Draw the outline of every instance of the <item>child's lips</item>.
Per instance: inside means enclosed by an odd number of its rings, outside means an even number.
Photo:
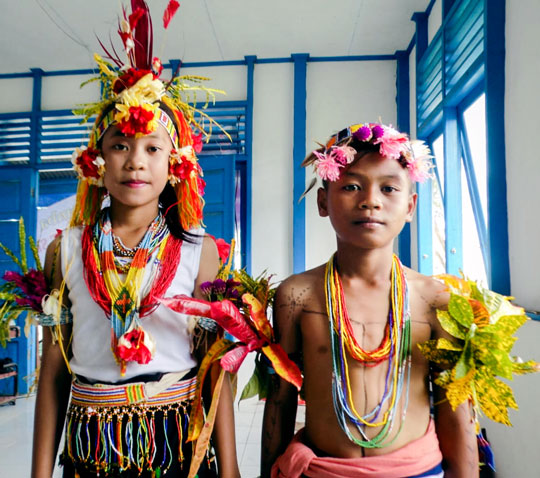
[[[372,229],[383,226],[384,222],[378,219],[374,218],[364,218],[353,221],[354,224],[362,227]]]
[[[129,181],[124,181],[122,184],[126,185],[127,187],[134,188],[139,188],[144,187],[147,183],[146,181],[138,180],[127,180]]]

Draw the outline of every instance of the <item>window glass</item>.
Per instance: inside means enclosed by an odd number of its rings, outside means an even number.
[[[476,178],[478,190],[482,207],[484,218],[487,218],[487,180],[486,139],[485,102],[485,95],[483,94],[465,110],[463,116]]]
[[[472,205],[470,193],[467,181],[465,175],[464,169],[462,167],[462,211],[463,249],[463,273],[469,278],[481,282],[484,286],[488,285],[485,265]]]
[[[441,188],[444,188],[444,160],[443,135],[441,135],[433,141],[432,150],[436,167],[435,172],[435,176],[432,182],[432,223],[433,253],[433,274],[443,274],[446,270],[445,245],[445,223],[444,206]]]

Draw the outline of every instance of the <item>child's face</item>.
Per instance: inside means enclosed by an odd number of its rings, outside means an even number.
[[[336,233],[339,242],[351,244],[363,248],[379,248],[392,244],[394,238],[399,234],[405,223],[411,221],[415,210],[417,195],[412,192],[412,186],[407,171],[396,160],[383,157],[375,152],[367,154],[356,160],[343,171],[339,180],[329,183],[327,189],[319,188],[318,197],[319,214],[324,217],[328,216]]]
[[[139,138],[127,137],[120,132],[115,126],[111,126],[106,132],[102,141],[102,153],[105,163],[104,184],[110,195],[112,200],[130,207],[136,207],[155,203],[157,208],[159,196],[167,184],[169,167],[169,157],[173,146],[169,136],[164,127],[160,125],[155,132]]]

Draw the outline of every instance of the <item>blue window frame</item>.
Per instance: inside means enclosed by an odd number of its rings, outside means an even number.
[[[506,294],[510,294],[504,141],[504,38],[505,4],[504,0],[456,0],[447,3],[441,27],[429,45],[425,44],[427,21],[422,15],[415,18],[417,25],[417,136],[428,141],[432,148],[436,167],[434,182],[419,187],[418,232],[418,269],[427,274],[445,272],[456,274],[462,271],[471,278],[481,280],[496,291]]]

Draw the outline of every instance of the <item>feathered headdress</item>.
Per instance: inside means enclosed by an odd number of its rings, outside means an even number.
[[[83,122],[96,115],[88,146],[79,148],[73,153],[72,162],[79,177],[76,202],[70,225],[93,224],[101,208],[101,203],[106,191],[103,185],[104,161],[100,154],[100,141],[109,126],[114,125],[127,136],[139,137],[153,132],[161,125],[167,130],[174,146],[169,163],[169,182],[174,188],[178,201],[179,220],[184,230],[199,226],[202,221],[204,182],[196,154],[202,150],[203,136],[209,138],[212,125],[220,126],[205,113],[183,99],[188,93],[192,96],[201,90],[206,96],[206,104],[222,91],[204,87],[201,83],[208,78],[193,76],[178,76],[178,70],[167,83],[160,79],[163,67],[159,58],[153,56],[153,31],[149,8],[144,0],[131,0],[131,14],[123,8],[123,15],[119,22],[118,32],[126,58],[122,59],[113,45],[108,49],[98,40],[105,53],[106,60],[94,54],[100,75],[82,84],[99,81],[101,85],[101,98],[98,102],[83,105],[73,113],[84,116]],[[179,7],[177,0],[170,0],[163,16],[163,25],[166,30]],[[209,131],[205,131],[205,123],[209,124]],[[195,119],[196,112],[201,120]]]

